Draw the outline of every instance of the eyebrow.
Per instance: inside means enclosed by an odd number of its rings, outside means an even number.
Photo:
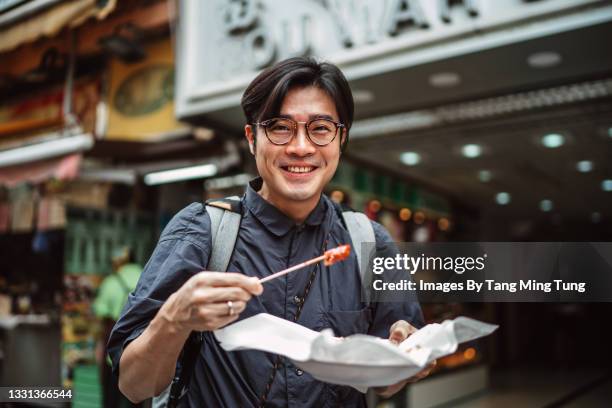
[[[326,119],[332,121],[337,121],[331,115],[325,114],[311,114],[313,115],[309,115],[308,119],[310,120],[317,119]],[[284,114],[279,114],[278,116],[279,118],[283,118],[295,120],[293,116],[292,115]]]

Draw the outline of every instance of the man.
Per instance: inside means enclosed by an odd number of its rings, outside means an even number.
[[[143,268],[135,262],[134,254],[130,247],[125,246],[114,251],[111,258],[113,272],[102,281],[93,305],[93,310],[100,323],[99,339],[96,344],[96,361],[100,370],[100,378],[103,394],[103,406],[107,408],[123,406],[132,406],[119,391],[117,379],[111,372],[110,362],[107,358],[106,346],[111,330],[118,319],[125,304],[129,293],[135,289]]]
[[[355,256],[329,267],[320,264],[266,283],[264,289],[257,279],[321,254],[325,250],[350,241],[350,236],[333,204],[322,192],[334,174],[353,119],[353,99],[348,83],[336,66],[306,58],[294,58],[279,63],[258,75],[244,92],[242,105],[247,121],[245,134],[261,177],[252,181],[241,201],[242,222],[228,269],[234,272],[205,272],[211,249],[210,218],[202,204],[193,204],[180,212],[165,229],[122,318],[115,328],[109,344],[121,391],[133,401],[139,401],[162,392],[171,381],[182,346],[191,331],[204,331],[204,340],[191,379],[189,391],[180,404],[184,406],[236,407],[261,406],[365,406],[365,396],[352,388],[319,382],[283,358],[254,350],[225,352],[216,341],[212,331],[236,320],[264,312],[279,316],[318,331],[331,327],[337,336],[366,333],[400,342],[423,323],[420,308],[417,302],[373,303],[367,307],[361,300],[361,284]],[[396,250],[387,232],[378,224],[374,224],[378,252],[392,257]],[[393,394],[405,385],[406,381],[377,391],[386,396]]]

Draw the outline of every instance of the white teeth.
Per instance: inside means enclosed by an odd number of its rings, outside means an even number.
[[[309,172],[313,170],[313,167],[304,167],[291,166],[287,167],[287,169],[289,172],[296,173],[304,173]]]

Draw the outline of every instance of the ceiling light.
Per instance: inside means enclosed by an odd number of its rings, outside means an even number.
[[[368,210],[369,210],[372,212],[377,213],[381,210],[382,206],[379,200],[373,200],[369,202],[368,206]]]
[[[505,205],[509,204],[511,200],[511,196],[509,193],[505,192],[498,192],[495,197],[495,201],[500,205]]]
[[[492,174],[491,171],[487,170],[480,170],[478,173],[478,177],[481,182],[485,183],[489,182],[492,178]]]
[[[468,120],[488,118],[506,114],[527,111],[544,107],[564,105],[591,100],[608,97],[612,94],[612,77],[599,80],[570,84],[555,87],[509,94],[466,102],[444,105],[434,109],[425,109],[355,121],[351,129],[351,138],[370,138],[391,133],[396,133],[434,127],[446,123],[458,123]],[[609,134],[612,139],[612,127]]]
[[[447,218],[443,217],[438,220],[438,228],[442,231],[448,231],[448,230],[450,226],[450,222]]]
[[[406,221],[410,220],[412,213],[410,209],[408,208],[402,208],[399,212],[399,217],[402,221]]]
[[[589,160],[584,160],[577,162],[576,167],[576,168],[579,172],[586,173],[592,171],[593,167],[593,162]]]
[[[607,192],[612,191],[612,179],[606,179],[602,181],[601,186],[603,190]]]
[[[591,222],[594,223],[599,223],[601,220],[601,214],[598,212],[593,212],[591,215]]]
[[[546,212],[550,212],[553,208],[553,203],[551,200],[545,199],[541,201],[540,202],[540,207],[541,211]]]
[[[408,151],[410,152],[405,152],[401,154],[400,159],[402,163],[409,166],[413,166],[418,164],[421,160],[421,158],[419,154],[415,152],[412,152]]]
[[[553,134],[548,134],[542,137],[541,142],[544,147],[551,148],[557,148],[561,146],[565,143],[565,138],[563,135],[555,133],[551,133]]]
[[[527,61],[528,65],[534,68],[548,68],[561,64],[562,58],[560,54],[556,52],[548,51],[543,52],[539,52],[532,54],[528,56]]]
[[[213,164],[204,164],[195,166],[155,172],[144,175],[144,183],[149,186],[174,182],[195,179],[209,177],[215,175],[217,172],[217,166]]]
[[[331,192],[330,197],[332,200],[333,201],[339,204],[340,204],[344,201],[345,195],[343,191],[339,190],[335,190]]]
[[[450,72],[439,72],[441,73],[432,74],[429,78],[429,82],[431,86],[438,88],[447,88],[452,87],[457,85],[461,82],[461,78],[458,73]]]
[[[607,132],[609,137],[612,138],[612,127],[610,127],[609,129],[608,127],[608,132]]]
[[[476,144],[467,144],[462,147],[462,154],[464,157],[471,158],[475,158],[480,156],[482,152],[482,149],[480,145]]]

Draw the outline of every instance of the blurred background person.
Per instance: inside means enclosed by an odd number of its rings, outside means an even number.
[[[103,407],[138,406],[133,404],[119,392],[117,379],[112,373],[110,362],[107,356],[107,343],[111,330],[119,316],[130,292],[134,291],[142,270],[142,266],[135,262],[133,250],[126,246],[115,251],[112,256],[112,264],[113,272],[102,281],[96,298],[93,304],[94,313],[99,321],[99,335],[96,347],[96,361],[99,367],[103,401]]]

